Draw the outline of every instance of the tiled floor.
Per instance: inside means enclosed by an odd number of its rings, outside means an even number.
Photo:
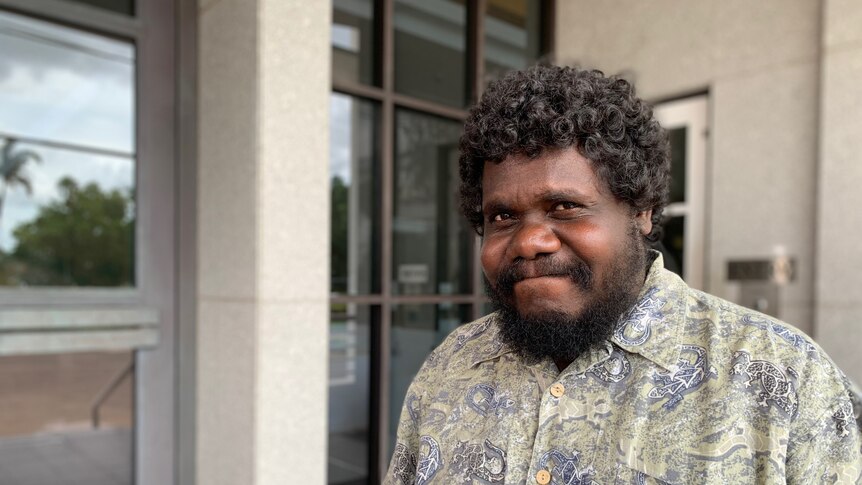
[[[128,429],[101,429],[54,433],[49,433],[13,438],[0,438],[0,485],[130,485],[132,481],[132,432]]]

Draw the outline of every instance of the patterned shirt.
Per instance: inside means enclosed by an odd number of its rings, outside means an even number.
[[[583,354],[560,373],[551,359],[528,365],[500,340],[493,314],[457,329],[428,357],[408,390],[398,430],[398,440],[384,484],[598,484],[857,483],[862,469],[859,432],[854,415],[849,382],[826,354],[802,333],[781,322],[688,287],[678,276],[664,269],[661,257],[655,258],[636,304],[607,343]]]

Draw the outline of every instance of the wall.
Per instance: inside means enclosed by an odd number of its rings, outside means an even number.
[[[198,279],[197,364],[197,484],[245,484],[326,483],[326,417],[327,409],[329,205],[328,162],[330,63],[329,47],[331,5],[327,2],[305,2],[298,0],[200,0],[198,5],[199,43]]]
[[[706,207],[707,290],[725,298],[731,294],[726,282],[727,260],[771,257],[780,247],[798,260],[798,279],[785,289],[779,311],[782,318],[809,333],[813,331],[818,105],[820,3],[815,1],[711,1],[691,2],[671,0],[648,2],[624,1],[591,2],[578,0],[557,2],[557,61],[599,68],[608,73],[621,73],[634,80],[640,96],[653,101],[708,90],[710,105]]]
[[[862,4],[849,0],[826,0],[825,5],[823,47],[820,165],[817,254],[817,335],[820,342],[843,369],[858,382],[862,382],[862,357],[858,328],[862,311],[862,253],[859,242],[862,237],[862,138],[862,88],[860,84],[862,71]]]

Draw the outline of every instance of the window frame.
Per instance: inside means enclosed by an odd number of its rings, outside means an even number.
[[[185,0],[137,1],[131,16],[88,5],[58,0],[0,0],[0,10],[129,42],[135,46],[134,102],[135,150],[135,286],[118,288],[74,287],[0,288],[0,315],[38,322],[59,321],[66,323],[60,329],[38,324],[28,329],[50,341],[51,331],[74,332],[79,338],[66,349],[49,344],[44,350],[50,352],[101,350],[95,333],[100,330],[89,322],[113,321],[110,326],[119,338],[138,334],[141,338],[125,340],[127,349],[135,352],[134,484],[178,483],[178,460],[189,461],[186,453],[181,459],[175,452],[177,439],[176,406],[177,356],[175,352],[178,286],[188,292],[189,281],[178,282],[177,259],[181,249],[177,240],[177,219],[181,210],[189,210],[185,194],[181,208],[177,188],[178,170],[177,157],[188,155],[191,150],[177,146],[178,130],[194,129],[187,121],[178,122],[178,114],[189,116],[188,107],[178,105],[178,91],[182,89],[186,100],[191,90],[178,84],[177,55],[188,56],[188,39],[177,40],[177,1],[187,6]],[[122,322],[114,316],[119,314],[125,315]],[[185,50],[177,53],[177,44]]]
[[[86,5],[59,0],[0,0],[0,10],[114,39],[132,44],[135,48],[134,83],[134,102],[135,149],[132,154],[135,166],[134,174],[136,198],[135,204],[134,267],[135,282],[131,287],[60,287],[56,286],[22,287],[0,286],[0,307],[38,307],[42,309],[49,307],[120,305],[143,305],[148,282],[151,278],[153,254],[145,237],[148,228],[141,226],[142,216],[149,216],[147,206],[154,194],[141,184],[142,176],[151,177],[141,167],[141,143],[146,142],[141,135],[141,109],[147,104],[142,101],[141,84],[142,80],[140,56],[142,31],[140,18],[127,16]],[[89,150],[86,146],[74,146],[68,143],[55,143],[61,148],[71,146],[75,149]],[[136,13],[139,8],[136,2]]]
[[[371,403],[369,457],[370,483],[379,483],[385,474],[389,459],[387,455],[389,430],[388,419],[391,405],[389,379],[391,369],[390,354],[393,304],[466,304],[471,306],[471,318],[476,319],[483,315],[488,299],[484,293],[479,256],[481,240],[478,236],[471,237],[469,277],[471,292],[459,294],[438,294],[400,295],[393,293],[393,230],[395,146],[395,113],[397,109],[408,109],[424,115],[431,115],[464,123],[468,113],[467,109],[461,109],[399,93],[394,88],[394,27],[393,20],[395,0],[373,0],[374,24],[373,66],[372,84],[332,79],[333,92],[379,103],[380,123],[377,142],[380,148],[379,173],[381,180],[380,189],[379,218],[380,264],[378,293],[362,295],[331,294],[330,304],[353,303],[380,306],[379,320],[371,324]],[[479,99],[485,86],[484,60],[484,14],[487,10],[487,0],[466,0],[466,89],[469,105]],[[553,59],[555,37],[554,32],[555,0],[534,0],[541,2],[540,59]]]
[[[701,290],[705,290],[708,267],[706,263],[706,252],[707,150],[709,99],[708,94],[699,94],[655,103],[653,110],[656,118],[666,130],[686,128],[685,181],[685,201],[667,204],[663,215],[669,217],[685,217],[685,230],[683,246],[683,277],[688,285]]]

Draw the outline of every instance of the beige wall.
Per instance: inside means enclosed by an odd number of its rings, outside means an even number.
[[[688,1],[680,0],[591,2],[558,0],[557,39],[558,62],[597,67],[609,73],[621,73],[634,80],[641,96],[653,101],[708,90],[710,105],[710,140],[707,157],[707,237],[708,291],[726,297],[732,294],[726,282],[726,262],[731,259],[770,257],[779,245],[799,262],[798,279],[784,290],[780,316],[815,337],[851,377],[862,382],[862,333],[854,331],[862,311],[862,253],[857,242],[862,236],[862,135],[862,86],[862,5],[851,0],[748,1]]]
[[[199,0],[199,100],[198,301],[197,483],[207,485],[325,483],[327,406],[329,209],[328,205],[329,65],[330,2],[308,2],[297,0]]]
[[[661,0],[648,2],[628,1],[564,1],[558,1],[557,50],[559,62],[600,68],[608,73],[621,73],[634,80],[641,97],[655,100],[708,90],[710,107],[707,178],[706,237],[707,290],[725,298],[732,294],[725,282],[727,260],[771,257],[780,245],[799,262],[799,278],[784,290],[780,312],[782,318],[811,334],[813,327],[813,301],[819,53],[819,2],[811,0],[789,2],[776,0],[758,2]]]
[[[862,186],[862,45],[862,3],[851,0],[826,0],[824,18],[821,122],[820,170],[818,220],[817,336],[820,342],[846,372],[858,382],[862,382],[862,333],[859,329],[862,318]]]

